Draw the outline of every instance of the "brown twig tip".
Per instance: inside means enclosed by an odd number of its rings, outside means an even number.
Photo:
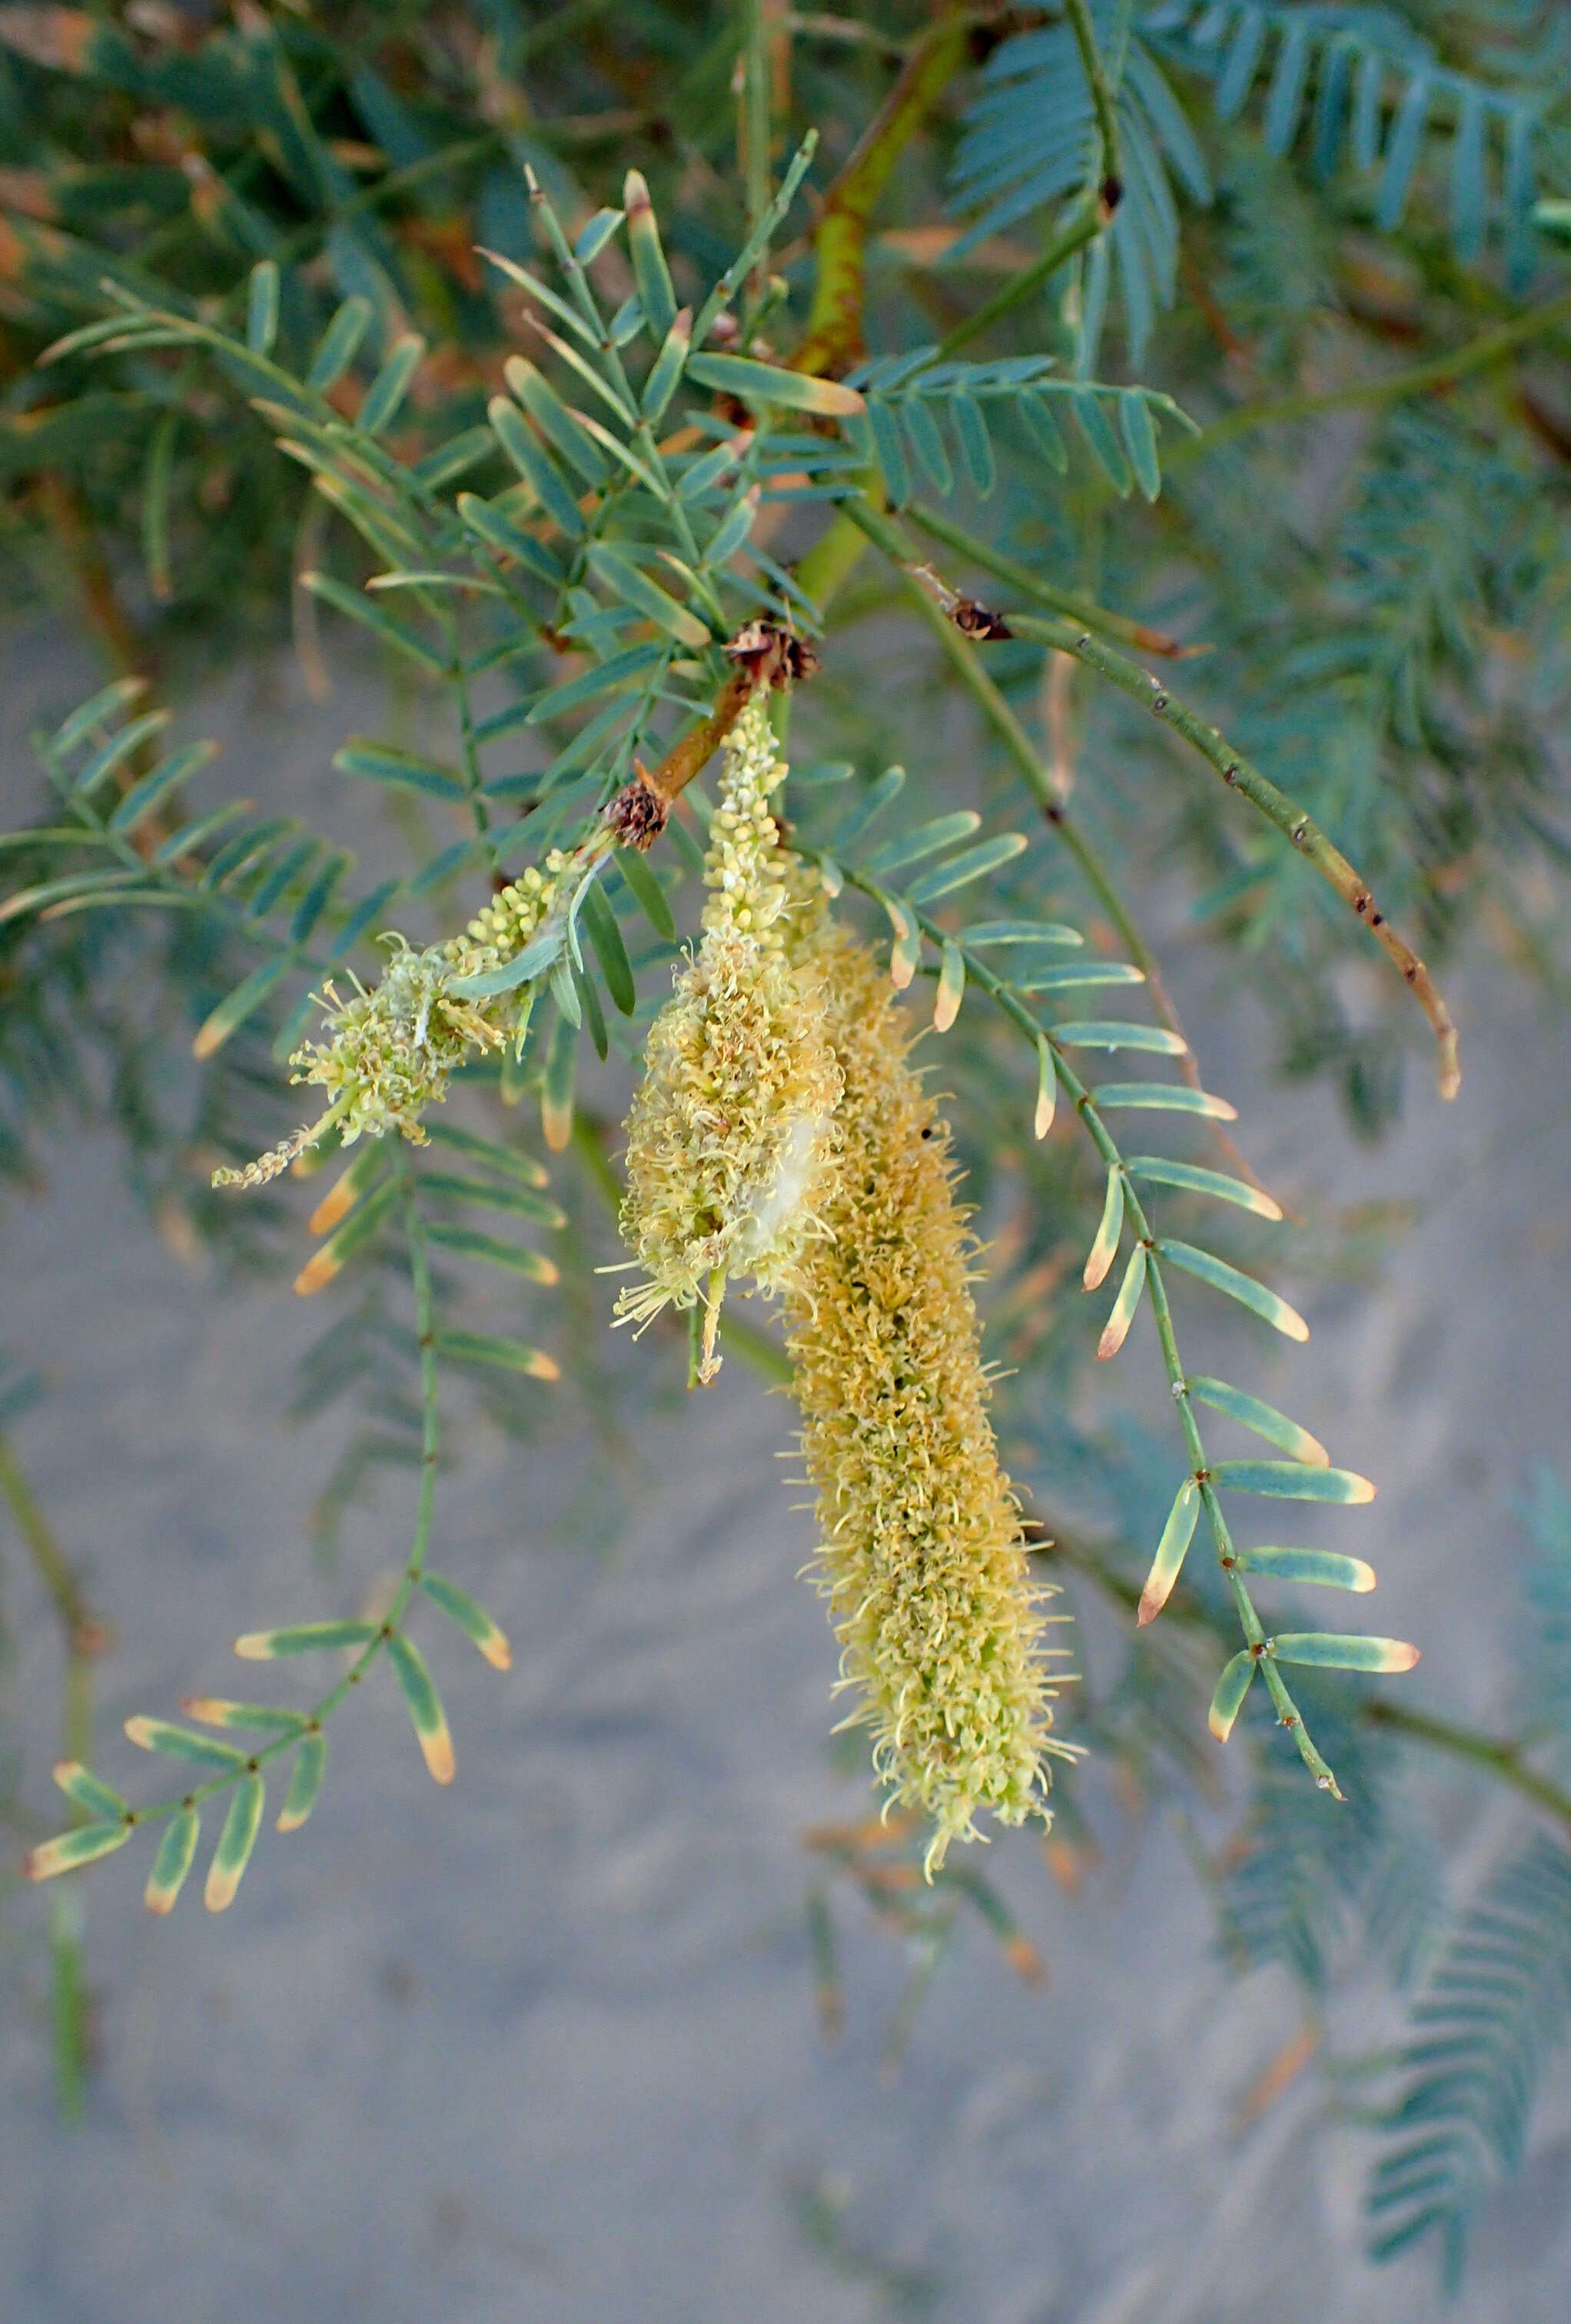
[[[950,617],[957,630],[966,637],[987,641],[1001,641],[1012,639],[1013,633],[1003,617],[993,610],[970,598],[960,598],[950,611]]]
[[[1015,634],[1003,616],[975,599],[959,595],[927,562],[905,567],[910,577],[931,597],[957,632],[973,640],[993,641],[1009,640]]]
[[[618,845],[630,845],[645,853],[665,827],[670,813],[669,802],[656,788],[647,770],[635,759],[633,779],[609,802],[604,817]]]
[[[723,651],[747,675],[753,685],[765,684],[778,687],[813,677],[820,665],[815,646],[781,624],[763,618],[749,622],[728,641]]]
[[[1448,1102],[1455,1099],[1459,1093],[1462,1079],[1458,1049],[1458,1037],[1455,1026],[1447,1025],[1438,1035],[1440,1053],[1439,1089],[1442,1099]]]

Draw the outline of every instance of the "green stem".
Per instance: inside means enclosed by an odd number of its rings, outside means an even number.
[[[79,1582],[4,1434],[0,1433],[0,1494],[26,1547],[32,1564],[58,1617],[69,1654],[91,1654],[100,1651],[104,1642],[103,1628],[92,1613]]]
[[[770,86],[763,0],[742,0],[744,24],[742,58],[743,81],[740,124],[747,220],[750,233],[756,233],[767,214],[769,202]],[[753,278],[755,286],[762,286],[768,270],[768,243],[764,240],[757,252]]]
[[[1182,658],[1188,650],[1169,635],[1101,606],[1077,593],[1043,581],[1028,568],[954,523],[948,517],[914,503],[908,503],[901,514],[921,530],[1000,580],[1022,597],[1136,650],[1164,658]]]
[[[65,1647],[61,1712],[61,1757],[87,1765],[93,1757],[92,1663],[106,1644],[106,1629],[91,1612],[76,1575],[5,1437],[0,1433],[0,1491],[60,1621]],[[88,2021],[83,1974],[83,1932],[80,1908],[75,1897],[56,1897],[49,1916],[53,2068],[58,2107],[66,2123],[79,2122],[84,2109],[88,2060]]]
[[[1073,256],[1102,233],[1111,215],[1099,190],[1095,186],[1077,198],[1038,260],[1010,279],[996,293],[942,338],[934,360],[947,361],[1042,286]]]
[[[901,537],[890,521],[862,501],[846,503],[846,512],[899,568],[910,600],[938,640],[960,680],[995,732],[1040,806],[1050,828],[1070,854],[1149,985],[1155,1011],[1177,1039],[1186,1038],[1166,989],[1158,962],[1095,849],[1076,825],[1023,726],[983,665],[975,649],[911,571]]]
[[[421,1468],[411,1547],[392,1601],[374,1637],[365,1644],[342,1678],[303,1714],[304,1724],[256,1747],[245,1762],[178,1794],[130,1810],[125,1821],[134,1825],[156,1823],[227,1791],[245,1775],[257,1772],[297,1746],[305,1735],[317,1732],[358,1685],[400,1628],[424,1572],[431,1532],[439,1453],[439,1413],[434,1314],[426,1234],[417,1204],[417,1180],[406,1157],[399,1154],[393,1167],[402,1182],[419,1362],[422,1425]]]
[[[1091,92],[1099,148],[1096,176],[1067,211],[1040,257],[1006,283],[977,310],[947,335],[938,349],[938,359],[947,360],[1049,281],[1067,261],[1106,229],[1123,197],[1114,90],[1095,38],[1087,0],[1065,0],[1065,9]]]
[[[1404,401],[1494,367],[1520,348],[1566,324],[1571,324],[1571,291],[1446,354],[1381,377],[1327,391],[1310,392],[1239,408],[1206,428],[1198,437],[1176,441],[1167,455],[1169,466],[1200,455],[1257,429],[1296,421],[1336,410]]]
[[[476,836],[494,874],[500,874],[500,860],[492,829],[473,717],[467,673],[463,659],[456,615],[447,612],[443,617],[448,645],[451,675],[458,714],[462,762]]]
[[[1363,1715],[1372,1722],[1430,1748],[1463,1758],[1485,1770],[1571,1829],[1571,1793],[1525,1764],[1517,1743],[1482,1736],[1446,1720],[1382,1700],[1366,1704]]]
[[[1100,195],[1110,215],[1122,198],[1121,163],[1114,88],[1095,40],[1087,0],[1065,0],[1065,9],[1091,92],[1097,129],[1099,151]]]
[[[1365,880],[1307,814],[1236,750],[1218,730],[1167,689],[1166,682],[1089,632],[1058,619],[1025,613],[1007,616],[1010,630],[1072,655],[1177,733],[1211,765],[1231,789],[1235,789],[1272,823],[1370,929],[1418,1001],[1435,1034],[1439,1057],[1439,1086],[1442,1098],[1454,1099],[1461,1084],[1456,1029],[1425,964],[1393,929],[1379,908]]]

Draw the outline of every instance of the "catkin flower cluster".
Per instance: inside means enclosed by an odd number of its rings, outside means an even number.
[[[911,1037],[884,973],[866,946],[819,918],[802,938],[825,982],[832,1040],[844,1078],[836,1176],[822,1210],[827,1233],[806,1249],[788,1301],[788,1340],[808,1478],[817,1489],[822,1538],[814,1566],[841,1646],[842,1684],[859,1698],[851,1720],[872,1730],[874,1768],[896,1803],[919,1810],[934,1826],[926,1865],[935,1869],[953,1838],[973,1839],[981,1809],[1009,1825],[1046,1811],[1044,1757],[1053,1751],[1039,1594],[1031,1586],[1017,1506],[998,1461],[968,1276],[975,1250],[955,1197],[947,1131],[907,1056]]]
[[[644,1324],[665,1307],[707,1306],[699,1378],[713,1378],[719,1305],[728,1280],[774,1294],[790,1281],[807,1244],[820,1231],[816,1202],[830,1160],[842,1078],[827,1035],[821,976],[814,961],[798,957],[789,942],[792,901],[769,799],[785,773],[770,725],[766,689],[753,695],[725,742],[721,801],[711,829],[705,877],[709,890],[699,945],[678,973],[674,994],[650,1031],[646,1075],[629,1117],[623,1231],[642,1277],[619,1296],[618,1319]]]
[[[421,1113],[445,1095],[451,1074],[476,1050],[497,1049],[520,1038],[525,1021],[513,991],[477,1001],[454,990],[460,982],[503,965],[532,941],[568,886],[573,859],[553,850],[542,869],[532,866],[485,905],[458,936],[418,951],[394,932],[384,937],[390,957],[381,980],[369,991],[349,972],[352,991],[343,997],[329,980],[319,996],[326,1013],[323,1039],[308,1041],[291,1056],[291,1080],[321,1086],[330,1102],[324,1116],[245,1168],[215,1172],[214,1185],[259,1186],[281,1173],[333,1124],[344,1145],[396,1130],[413,1143],[424,1143]]]
[[[956,1203],[947,1132],[907,1056],[911,1037],[873,953],[829,922],[818,882],[781,851],[769,800],[782,776],[761,692],[733,732],[708,853],[703,937],[650,1037],[647,1076],[630,1114],[623,1231],[645,1275],[618,1303],[621,1315],[644,1321],[668,1305],[692,1307],[709,1277],[702,1379],[713,1375],[714,1319],[727,1275],[784,1296],[803,1454],[823,1533],[814,1565],[841,1645],[842,1684],[859,1697],[851,1721],[872,1730],[874,1768],[893,1799],[930,1819],[929,1873],[955,1838],[974,1838],[979,1811],[1012,1824],[1044,1810],[1051,1727],[1039,1596],[1030,1584],[1017,1507],[997,1458],[968,1274],[975,1249]]]

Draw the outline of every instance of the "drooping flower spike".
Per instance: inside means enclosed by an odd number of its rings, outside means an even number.
[[[769,800],[785,774],[770,723],[767,689],[755,690],[726,740],[719,807],[712,825],[704,877],[709,890],[699,945],[678,973],[675,992],[650,1030],[644,1079],[630,1115],[622,1231],[643,1274],[617,1301],[618,1320],[645,1324],[669,1305],[689,1310],[702,1297],[706,1309],[699,1379],[714,1377],[719,1305],[728,1282],[774,1294],[790,1283],[806,1243],[821,1231],[816,1205],[830,1164],[842,1078],[828,1040],[819,971],[789,945],[793,898]]]
[[[1007,1825],[1048,1813],[1046,1757],[1077,1755],[1052,1737],[1040,1588],[1032,1586],[1017,1504],[997,1458],[976,1314],[967,1286],[975,1249],[956,1201],[947,1130],[907,1056],[913,1034],[873,952],[819,913],[806,923],[798,943],[822,979],[833,1045],[844,1080],[834,1180],[822,1205],[826,1234],[805,1246],[789,1297],[788,1340],[808,1477],[818,1491],[821,1542],[813,1564],[841,1646],[842,1685],[859,1698],[849,1720],[872,1731],[874,1768],[892,1803],[914,1806],[930,1819],[929,1875],[955,1839],[973,1840],[982,1810]]]

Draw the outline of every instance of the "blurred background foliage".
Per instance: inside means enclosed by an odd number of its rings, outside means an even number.
[[[411,331],[425,347],[387,445],[406,464],[466,444],[465,484],[503,480],[485,412],[526,333],[516,290],[476,250],[535,263],[528,171],[576,235],[635,167],[650,185],[679,300],[701,300],[809,124],[822,145],[749,312],[750,351],[790,360],[826,323],[816,303],[826,229],[867,124],[919,89],[864,226],[864,294],[807,367],[858,378],[884,412],[867,447],[886,497],[952,579],[1012,604],[1011,568],[1094,607],[1332,834],[1437,970],[1475,945],[1564,1000],[1571,840],[1561,741],[1571,669],[1571,22],[1534,0],[1363,5],[1099,0],[1089,14],[1114,82],[1123,179],[1107,231],[1048,264],[1095,154],[1095,97],[1058,8],[787,7],[641,0],[276,6],[139,0],[127,6],[0,8],[0,588],[15,613],[39,603],[92,640],[106,678],[137,672],[178,705],[238,657],[283,649],[324,688],[329,654],[303,571],[366,569],[328,533],[328,505],[199,352],[145,345],[38,364],[53,341],[105,313],[106,282],[173,315],[243,332],[257,262],[279,267],[278,361],[301,375],[346,299],[368,305],[363,350],[325,391],[347,419],[381,361]],[[1230,1957],[1292,1969],[1312,2027],[1326,1985],[1356,1953],[1412,1997],[1396,2061],[1332,2061],[1332,2101],[1380,2127],[1369,2201],[1377,2248],[1438,2228],[1454,2273],[1480,2191],[1520,2158],[1541,2065],[1571,2019],[1570,1502],[1548,1471],[1522,1504],[1536,1674],[1517,1729],[1481,1735],[1326,1683],[1311,1714],[1351,1802],[1333,1816],[1272,1730],[1255,1734],[1250,1797],[1225,1847],[1195,1849]],[[23,1188],[46,1173],[51,1125],[111,1122],[160,1223],[238,1267],[286,1265],[287,1196],[220,1204],[201,1164],[268,1144],[293,1112],[264,1033],[247,1024],[199,1071],[190,1038],[245,972],[244,948],[206,917],[91,914],[0,929],[0,1165]],[[1220,986],[1244,982],[1272,1014],[1282,1070],[1325,1079],[1362,1135],[1385,1129],[1431,1056],[1407,998],[1304,864],[1119,693],[1018,637],[986,665],[1124,887],[1180,893],[1212,945]],[[1170,1457],[1137,1432],[1085,1421],[1087,1339],[1072,1303],[1096,1175],[1071,1139],[1034,1146],[1019,1121],[1018,1063],[983,1021],[945,1057],[971,1191],[993,1240],[988,1307],[1005,1450],[1070,1596],[1131,1610],[1171,1491]],[[804,746],[869,769],[897,758],[944,804],[931,733],[966,737],[966,800],[1020,811],[1016,781],[890,570],[862,556],[836,595],[823,673],[799,706]],[[1206,1796],[1212,1749],[1195,1720],[1227,1625],[1221,1576],[1193,1563],[1168,1619],[1141,1636],[1075,1720],[1145,1813]],[[921,1888],[916,1834],[855,1825],[810,1836],[808,1909],[826,2021],[839,2009],[834,1924],[853,1893],[915,1946],[893,2049],[958,1915],[979,1913],[1025,1977],[1035,1955],[986,1879],[966,1866]],[[951,414],[942,436],[878,361],[932,343],[1171,397],[1200,432],[1162,425],[1160,493],[1131,474],[1137,438],[1060,458],[1022,394]],[[341,1508],[420,1454],[412,1354],[374,1258],[324,1337],[300,1395],[353,1394],[361,1416],[320,1500],[319,1553],[329,1559]],[[615,1123],[594,1098],[578,1118],[563,1250],[577,1414],[614,1433],[622,1389],[598,1343]],[[1404,1786],[1410,1753],[1465,1757],[1518,1795],[1522,1828],[1478,1886],[1461,1895]],[[19,1460],[5,1452],[6,1500],[78,1651],[77,1737],[100,1631],[51,1567]],[[79,2104],[83,2049],[74,1912],[50,1923],[65,2103]],[[996,881],[996,909],[1086,911],[1084,890],[1035,847]],[[1359,1271],[1370,1254],[1347,1222],[1323,1215],[1294,1227],[1300,1272]],[[1049,1853],[1071,1882],[1098,1847],[1067,1782]],[[824,514],[780,501],[757,536],[789,565]],[[388,810],[398,846],[430,862],[437,842],[402,796]],[[485,1379],[476,1407],[506,1428],[542,1425]],[[0,1385],[0,1443],[25,1444],[23,1394]],[[618,245],[601,263],[604,290],[634,290]],[[21,838],[6,874],[44,877]]]

